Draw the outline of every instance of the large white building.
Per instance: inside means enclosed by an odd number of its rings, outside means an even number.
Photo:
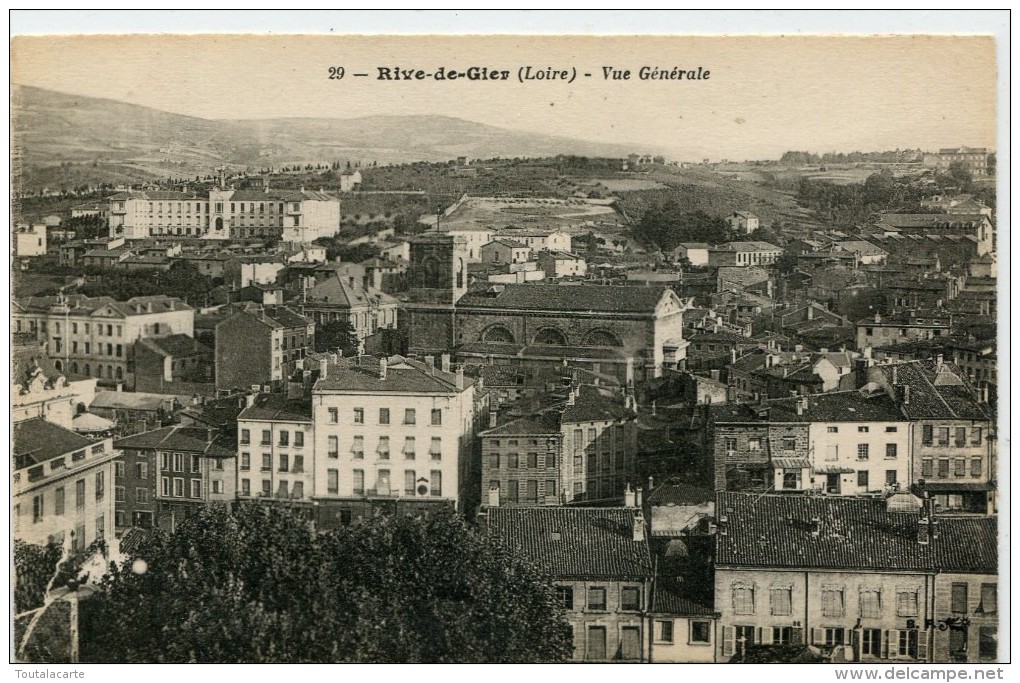
[[[465,470],[471,465],[468,457],[474,426],[475,380],[465,379],[461,368],[453,371],[446,356],[439,368],[429,358],[422,362],[395,356],[387,358],[366,356],[334,362],[320,361],[319,376],[312,393],[315,452],[314,497],[319,504],[346,503],[382,499],[459,504],[467,479]]]
[[[203,196],[192,192],[171,191],[135,190],[119,192],[108,198],[110,236],[135,240],[163,236],[186,237],[209,239],[274,238],[297,242],[310,242],[318,238],[336,235],[340,226],[340,202],[338,198],[322,191],[301,190],[264,190],[213,189]]]

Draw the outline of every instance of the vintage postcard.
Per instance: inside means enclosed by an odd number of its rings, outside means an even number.
[[[929,664],[1009,662],[1007,585],[998,548],[1009,518],[999,510],[1008,481],[999,460],[997,116],[996,39],[985,35],[787,36],[403,36],[213,34],[16,36],[11,42],[13,661],[30,664],[149,663],[773,663],[882,664],[886,679]]]

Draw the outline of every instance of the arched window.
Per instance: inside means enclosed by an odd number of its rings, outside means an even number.
[[[461,289],[464,285],[464,274],[465,270],[464,263],[463,259],[458,259],[458,267],[456,275],[456,287]]]
[[[497,324],[489,327],[482,333],[481,341],[497,343],[514,343],[515,339],[513,334],[509,329],[502,325]]]
[[[549,345],[566,345],[567,341],[566,337],[558,328],[547,327],[539,330],[534,337],[534,344]]]
[[[56,360],[54,364],[56,369],[61,372],[63,369],[62,365],[62,361],[58,360]]]
[[[84,375],[87,377],[91,377],[91,373],[90,366],[87,362],[84,366]]]
[[[108,365],[107,368],[107,376],[110,380],[114,378],[114,373],[112,365]]]
[[[103,376],[103,366],[101,365],[97,365],[96,373],[96,377],[98,378],[102,378]]]
[[[79,368],[77,363],[72,361],[71,366],[71,372],[73,375],[77,375],[79,371]]]
[[[622,341],[613,333],[607,330],[599,329],[588,332],[585,336],[582,345],[587,346],[607,346],[618,347],[623,346]]]

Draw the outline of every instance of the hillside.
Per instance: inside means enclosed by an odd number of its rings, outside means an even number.
[[[383,116],[343,119],[207,120],[104,99],[75,96],[24,86],[12,87],[13,134],[16,162],[21,164],[22,190],[29,192],[45,187],[72,187],[84,183],[140,181],[155,177],[187,177],[210,174],[218,165],[238,169],[351,160],[380,164],[447,160],[461,155],[473,158],[546,156],[558,154],[624,157],[630,150],[622,146],[509,130],[447,116]]]

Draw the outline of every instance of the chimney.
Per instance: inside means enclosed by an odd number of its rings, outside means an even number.
[[[207,427],[206,441],[210,443],[215,439],[216,434],[216,430],[211,427]]]
[[[435,361],[434,356],[429,355],[425,357],[424,361],[430,375],[435,375]]]
[[[898,384],[898,373],[897,371],[898,369],[896,365],[893,365],[891,369],[892,371],[892,384],[894,385]]]
[[[628,483],[626,486],[624,498],[624,508],[631,508],[635,507],[635,494]]]
[[[989,386],[987,382],[981,385],[978,389],[978,397],[979,403],[983,404],[987,404],[989,399]]]
[[[876,312],[874,316],[874,322],[877,324],[882,322],[881,315],[880,313]]]
[[[248,393],[245,397],[245,406],[248,408],[252,407],[255,401],[256,394],[252,393]]]
[[[643,490],[641,486],[637,486],[635,490],[635,507],[642,508],[643,504]]]
[[[379,359],[379,380],[386,380],[387,376],[387,359],[385,356]]]
[[[490,408],[489,413],[489,429],[497,427],[498,417],[498,411],[494,408]]]
[[[807,397],[802,397],[797,399],[796,404],[796,408],[798,416],[802,416],[807,408]]]
[[[328,359],[324,358],[319,360],[319,375],[320,379],[325,379],[328,375]]]
[[[459,390],[463,390],[465,385],[464,374],[464,370],[463,365],[458,365],[456,372],[455,378],[456,388]]]
[[[941,367],[944,363],[944,356],[941,352],[935,355],[935,363],[937,369]]]
[[[441,368],[443,372],[447,373],[451,372],[451,358],[449,353],[445,353],[441,355]]]
[[[735,363],[737,360],[737,348],[735,347],[731,349],[731,363]]]
[[[774,358],[771,354],[767,354],[765,358],[765,368],[770,368],[773,366],[774,362]]]
[[[575,389],[572,387],[569,391],[566,404],[569,405],[574,405],[576,396],[575,395]]]
[[[116,385],[116,391],[119,392],[123,392],[123,382],[117,382]]]
[[[910,399],[911,387],[908,385],[902,385],[902,401],[904,405],[909,405]]]
[[[813,320],[814,316],[814,309],[813,305],[809,305],[807,309],[807,320]]]
[[[817,538],[820,534],[820,518],[814,516],[811,520],[811,535]]]
[[[638,508],[635,512],[633,524],[633,541],[638,542],[643,542],[645,539],[645,530],[644,517],[640,509],[640,502],[638,502]],[[641,488],[638,488],[638,497],[640,497]]]
[[[650,493],[653,491],[654,485],[654,477],[649,475],[648,480],[648,489]]]
[[[716,369],[714,369],[710,371],[710,378],[716,381],[719,381],[720,377],[720,370]]]

